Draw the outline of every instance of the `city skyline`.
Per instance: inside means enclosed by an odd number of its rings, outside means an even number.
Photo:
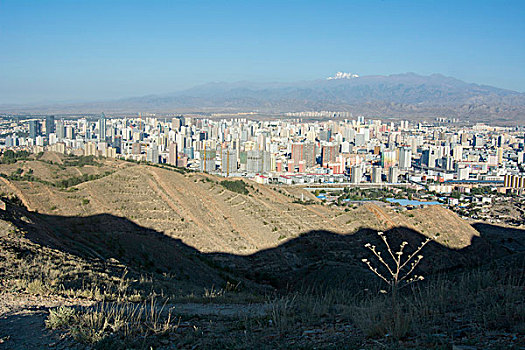
[[[0,5],[0,44],[4,48],[0,60],[0,104],[33,103],[100,100],[173,92],[212,81],[233,81],[279,82],[322,79],[341,71],[356,73],[360,75],[385,75],[410,72],[426,75],[438,73],[475,83],[490,85],[523,92],[525,49],[522,41],[525,36],[525,7],[522,2],[513,1],[441,2],[384,1],[255,3],[237,2],[222,4],[209,2],[121,1],[104,2],[28,1],[3,1]]]

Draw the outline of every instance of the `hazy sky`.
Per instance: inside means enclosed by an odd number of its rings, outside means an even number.
[[[291,81],[324,78],[338,71],[354,72],[362,75],[413,72],[423,74],[440,73],[466,80],[525,92],[525,1],[460,1],[424,1],[365,0],[361,1],[267,1],[175,1],[91,0],[87,1],[15,0],[0,0],[0,103],[16,103],[105,99],[169,92],[211,81]]]

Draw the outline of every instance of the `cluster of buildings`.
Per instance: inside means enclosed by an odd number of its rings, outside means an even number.
[[[482,125],[466,126],[440,118],[431,123],[416,123],[403,120],[397,121],[368,120],[361,116],[354,119],[343,119],[349,112],[325,112],[338,118],[314,121],[297,118],[273,120],[252,120],[245,118],[215,119],[202,117],[139,115],[132,117],[107,116],[75,117],[63,117],[45,116],[28,119],[4,118],[0,126],[2,148],[26,149],[36,152],[48,150],[79,155],[91,155],[168,164],[228,176],[246,176],[261,182],[305,183],[344,182],[355,184],[394,184],[406,182],[428,186],[433,191],[444,193],[450,192],[459,184],[493,184],[509,190],[522,191],[525,161],[524,127],[511,128]]]

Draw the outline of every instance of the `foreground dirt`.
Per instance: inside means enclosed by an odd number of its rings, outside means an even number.
[[[61,349],[74,348],[75,344],[72,340],[56,332],[53,332],[45,328],[45,320],[49,314],[49,309],[61,306],[74,307],[91,305],[93,302],[83,299],[69,298],[65,298],[58,296],[44,296],[22,293],[4,292],[0,294],[0,348],[9,349],[33,349],[52,348]]]

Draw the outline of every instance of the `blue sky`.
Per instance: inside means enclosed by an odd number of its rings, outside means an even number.
[[[0,0],[0,103],[26,103],[56,101],[77,101],[135,96],[156,93],[167,93],[211,81],[291,81],[324,78],[338,71],[354,72],[362,75],[413,72],[424,74],[440,73],[468,81],[525,92],[525,1],[427,1],[423,0],[405,1],[384,0],[344,1],[174,1],[92,0],[88,1]]]

